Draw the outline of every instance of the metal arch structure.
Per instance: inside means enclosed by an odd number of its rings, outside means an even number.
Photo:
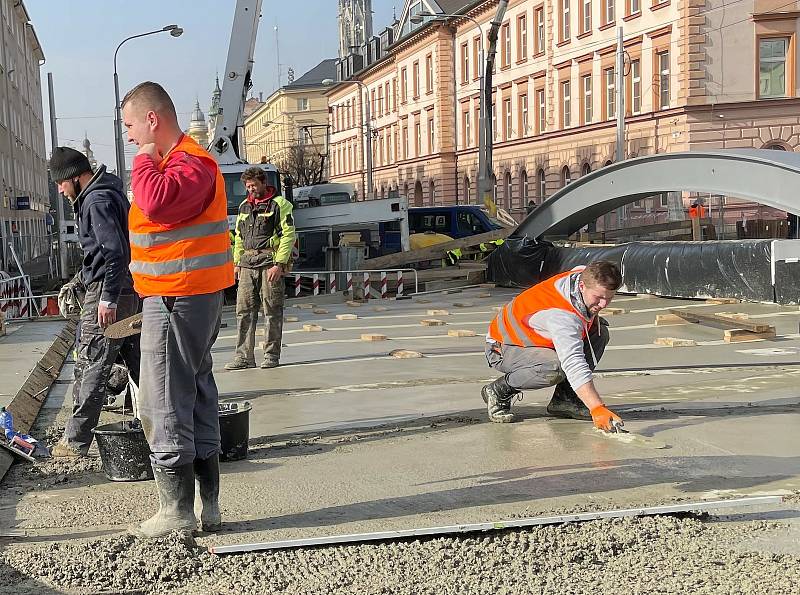
[[[612,164],[580,178],[558,191],[528,215],[512,235],[517,237],[526,236],[532,238],[568,236],[599,217],[619,207],[661,192],[680,191],[702,192],[751,200],[784,211],[800,214],[800,153],[762,149],[740,150],[695,151],[658,154],[632,159]]]

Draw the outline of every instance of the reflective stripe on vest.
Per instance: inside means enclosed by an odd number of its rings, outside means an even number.
[[[175,153],[185,153],[215,166],[214,196],[203,212],[189,220],[175,225],[164,225],[149,219],[134,201],[129,214],[129,234],[131,246],[131,269],[135,290],[142,296],[182,296],[212,293],[234,285],[233,264],[227,219],[227,203],[224,179],[212,156],[188,136],[182,136],[178,143],[164,158],[158,167],[163,173]]]
[[[528,318],[537,312],[548,309],[561,309],[578,316],[583,324],[583,336],[585,337],[592,320],[586,318],[562,295],[558,291],[555,286],[559,280],[578,271],[572,270],[554,276],[524,291],[503,307],[489,326],[489,335],[492,339],[505,345],[512,345],[522,347],[539,347],[554,348],[552,339],[542,336],[524,322]]]
[[[227,219],[224,221],[220,221],[198,224],[180,228],[149,233],[130,233],[130,243],[135,246],[146,248],[152,247],[164,244],[173,243],[181,240],[204,237],[216,234],[229,232],[229,226]]]

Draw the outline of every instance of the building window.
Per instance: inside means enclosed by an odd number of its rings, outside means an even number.
[[[536,125],[536,134],[540,134],[546,131],[546,108],[545,89],[540,89],[536,91],[537,104]]]
[[[764,98],[787,97],[787,61],[787,57],[790,44],[790,38],[785,37],[781,38],[759,38],[759,87],[758,98]]]
[[[641,111],[641,71],[640,60],[636,59],[631,62],[630,77],[630,82],[631,94],[630,92],[631,110],[631,114],[639,114]]]
[[[385,102],[384,107],[385,111],[384,113],[388,115],[391,111],[390,102],[390,83],[387,81],[385,84]]]
[[[466,205],[471,203],[471,194],[470,181],[469,177],[465,176],[463,181],[465,201]]]
[[[517,24],[517,38],[518,46],[517,51],[518,57],[518,61],[522,61],[526,60],[528,55],[527,50],[527,45],[528,41],[527,36],[527,18],[525,14],[523,14],[518,17]]]
[[[507,172],[504,177],[504,201],[507,208],[512,208],[512,181],[511,174]]]
[[[429,153],[432,154],[436,151],[435,145],[435,133],[434,120],[431,116],[428,120],[428,133]]]
[[[461,46],[461,65],[462,83],[467,83],[469,80],[469,62],[470,58],[469,53],[469,48],[467,43],[463,43]]]
[[[657,59],[659,78],[659,91],[658,95],[659,99],[658,104],[660,109],[667,109],[670,105],[670,54],[668,50],[657,54]]]
[[[535,10],[535,23],[536,33],[534,53],[537,55],[545,51],[545,34],[544,11],[544,7],[540,7]]]
[[[570,81],[568,80],[561,83],[561,94],[562,116],[562,128],[568,128],[571,124],[571,108],[570,85]]]
[[[571,175],[569,167],[565,165],[562,169],[561,175],[561,179],[562,187],[566,187],[571,181]]]
[[[591,171],[590,166],[588,163],[584,163],[582,167],[581,173],[581,177],[588,175]]]
[[[297,101],[297,107],[298,111],[308,111],[309,109],[309,99],[307,98],[299,98]]]
[[[581,13],[580,17],[581,27],[581,33],[586,33],[592,30],[592,26],[591,22],[592,14],[592,4],[591,0],[581,0]]]
[[[560,0],[561,4],[560,41],[567,41],[570,37],[570,0]]]
[[[527,135],[529,131],[528,108],[528,99],[527,94],[523,94],[518,97],[519,105],[519,116],[520,118],[518,136],[523,137]]]
[[[501,51],[501,67],[505,68],[509,66],[511,59],[511,48],[510,25],[508,22],[501,26],[501,38],[502,42]]]
[[[527,172],[523,169],[520,173],[519,179],[520,189],[520,195],[523,208],[527,205],[529,199],[528,180]]]
[[[377,108],[376,97],[376,93],[374,89],[373,88],[370,92],[370,107],[372,114],[377,115],[376,106]]]
[[[480,77],[479,69],[482,68],[481,59],[480,44],[481,40],[480,37],[475,37],[473,40],[473,54],[475,58],[473,62],[472,77],[475,81]],[[468,74],[464,74],[464,81],[466,82]],[[464,73],[468,73],[468,68],[465,67]]]
[[[640,6],[640,0],[628,0],[628,15],[631,15],[639,13],[641,9]]]
[[[383,89],[382,85],[377,88],[377,111],[375,112],[376,116],[380,116],[384,112],[383,99]]]
[[[403,153],[403,159],[409,159],[409,146],[408,131],[408,127],[404,126],[402,129]]]
[[[421,125],[418,121],[415,125],[415,152],[416,150],[415,156],[419,157],[421,154],[421,146],[422,148],[421,141],[422,136],[421,133]]]
[[[543,202],[546,198],[546,181],[544,169],[541,168],[537,170],[536,179],[537,197],[539,203]]]
[[[615,0],[604,0],[604,5],[603,24],[606,25],[612,23],[615,19]]]
[[[434,74],[433,69],[433,57],[431,53],[426,56],[426,92],[429,94],[433,92],[433,78]]]
[[[479,143],[479,137],[481,129],[483,126],[481,122],[481,113],[480,106],[477,106],[474,111],[474,144],[477,146]]]
[[[606,119],[613,119],[616,117],[615,106],[615,75],[614,68],[609,68],[604,70],[605,87],[606,91],[605,105]]]
[[[586,75],[582,77],[582,92],[583,114],[583,120],[584,124],[588,124],[592,122],[593,116],[592,91],[592,75]]]
[[[512,118],[511,99],[506,97],[503,102],[503,110],[504,124],[503,139],[508,140],[512,137]]]
[[[497,141],[498,135],[497,116],[496,103],[492,103],[492,119],[493,139]]]
[[[401,70],[401,102],[406,104],[407,100],[407,92],[408,88],[407,73],[407,68],[403,67]]]
[[[463,147],[467,147],[471,146],[471,121],[470,114],[469,110],[462,112],[462,143]]]
[[[419,62],[415,61],[412,66],[412,75],[413,93],[412,97],[415,99],[419,98],[420,88],[420,71]]]

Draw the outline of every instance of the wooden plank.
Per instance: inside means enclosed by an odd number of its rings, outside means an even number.
[[[461,248],[465,248],[483,243],[506,238],[511,235],[516,228],[509,227],[434,245],[425,248],[392,254],[362,261],[365,269],[387,269],[399,267],[406,264],[429,260],[435,260],[443,257],[447,251]]]
[[[655,324],[656,326],[688,324],[688,321],[674,314],[656,314]]]
[[[721,326],[729,328],[742,329],[749,331],[753,333],[767,332],[774,327],[768,324],[761,324],[749,322],[711,314],[701,314],[678,309],[670,309],[669,313],[680,317],[690,322],[714,326]]]
[[[670,347],[688,347],[697,345],[696,341],[691,339],[687,339],[671,337],[660,337],[655,339],[654,344],[659,345]]]
[[[728,329],[724,331],[724,341],[727,343],[734,343],[752,341],[757,341],[769,339],[774,339],[776,336],[776,332],[774,327],[770,327],[770,330],[762,332],[753,332],[743,329]]]

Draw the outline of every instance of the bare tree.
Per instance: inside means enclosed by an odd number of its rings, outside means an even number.
[[[324,179],[324,156],[317,151],[314,147],[307,144],[298,142],[288,148],[281,160],[276,164],[278,169],[290,175],[297,186],[305,186],[322,182]]]

